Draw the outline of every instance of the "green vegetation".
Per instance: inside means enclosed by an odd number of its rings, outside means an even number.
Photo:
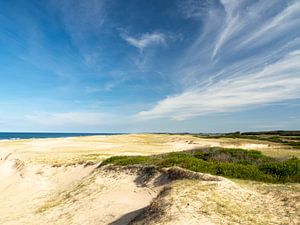
[[[300,132],[298,131],[275,131],[271,132],[249,132],[241,133],[239,132],[222,134],[212,135],[197,134],[195,135],[196,137],[215,138],[238,138],[247,139],[258,140],[274,142],[279,143],[290,146],[296,149],[300,149]]]
[[[297,158],[292,158],[285,160],[281,160],[265,156],[260,151],[251,151],[240,149],[208,148],[210,149],[198,149],[190,151],[178,152],[174,152],[160,155],[150,156],[118,156],[112,157],[102,162],[102,165],[111,164],[124,166],[127,165],[135,165],[139,164],[146,165],[154,165],[161,168],[165,167],[178,166],[193,171],[198,172],[209,173],[214,175],[218,175],[226,177],[267,182],[275,183],[296,182],[300,182],[300,160]]]

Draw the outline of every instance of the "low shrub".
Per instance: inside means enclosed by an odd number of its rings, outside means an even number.
[[[102,165],[111,164],[124,166],[127,165],[134,165],[138,164],[147,165],[153,165],[162,168],[176,166],[193,171],[213,174],[231,178],[243,179],[276,183],[293,182],[300,182],[300,161],[298,158],[294,158],[283,161],[273,158],[265,156],[260,151],[251,151],[240,149],[210,148],[206,149],[197,149],[190,151],[176,152],[153,156],[118,156],[112,157],[102,162]]]
[[[259,169],[265,173],[277,178],[277,180],[281,181],[282,182],[300,182],[300,160],[296,158],[292,158],[282,162],[276,162],[263,164],[259,166]]]

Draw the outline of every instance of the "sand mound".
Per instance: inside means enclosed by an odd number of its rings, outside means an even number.
[[[246,224],[250,225],[255,224],[299,224],[300,219],[299,204],[300,196],[299,185],[291,186],[265,184],[249,182],[236,183],[224,178],[217,179],[213,180],[205,180],[193,179],[177,180],[167,185],[145,210],[129,223],[135,225],[147,224],[148,225],[179,225],[186,224],[190,225],[207,224],[231,224]]]
[[[105,167],[97,168],[97,165],[79,165],[54,167],[45,165],[29,164],[26,165],[19,160],[6,158],[0,162],[0,224],[4,225],[9,224],[108,224],[120,219],[124,215],[129,214],[121,219],[121,224],[126,224],[138,214],[140,210],[149,205],[153,198],[155,198],[160,191],[162,186],[157,180],[164,179],[159,172],[150,168],[127,168]]]
[[[295,192],[295,188],[299,191],[299,185],[289,187],[277,185],[264,184],[264,189],[260,183],[246,183],[238,184],[225,178],[189,171],[176,167],[165,169],[159,169],[155,167],[132,166],[122,167],[113,166],[79,165],[54,167],[42,165],[25,164],[19,160],[8,157],[0,162],[1,183],[0,188],[0,224],[6,225],[17,224],[97,224],[125,225],[130,224],[245,224],[297,224],[299,220],[299,192]]]

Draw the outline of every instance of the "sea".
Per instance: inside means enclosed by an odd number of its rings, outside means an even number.
[[[48,132],[50,133],[44,132],[46,133],[42,132],[0,132],[0,140],[11,140],[24,139],[43,138],[53,138],[72,137],[88,136],[105,135],[111,135],[124,134],[122,133],[62,133]]]

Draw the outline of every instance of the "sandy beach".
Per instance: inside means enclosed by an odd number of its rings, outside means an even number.
[[[218,139],[204,139],[186,135],[133,134],[129,135],[97,136],[43,139],[14,140],[0,141],[0,224],[6,225],[21,224],[137,224],[200,224],[232,224],[240,224],[240,214],[245,215],[243,224],[296,224],[299,219],[299,185],[275,185],[250,182],[233,181],[215,176],[203,175],[191,180],[184,177],[176,181],[171,180],[166,171],[149,171],[142,168],[120,168],[98,167],[102,160],[115,155],[148,155],[192,149],[197,147],[216,146],[239,148],[257,149],[271,155],[293,154],[293,150],[287,149],[282,153],[282,146],[263,142],[242,140]],[[147,213],[143,213],[143,217],[139,218],[140,212],[146,209],[151,210]],[[282,203],[283,198],[288,198],[287,204]],[[253,203],[258,207],[252,208]]]
[[[213,146],[233,148],[241,148],[258,150],[263,151],[266,155],[275,156],[299,155],[299,151],[293,150],[283,145],[267,142],[252,140],[230,139],[208,139],[195,137],[191,135],[146,134],[131,134],[127,135],[90,136],[84,137],[53,138],[12,140],[4,140],[0,141],[0,159],[13,154],[13,158],[17,158],[27,163],[44,163],[52,165],[55,164],[71,164],[88,161],[98,162],[113,155],[146,155],[159,154],[169,152],[186,150],[198,147],[209,147]],[[281,149],[285,149],[284,153]]]

